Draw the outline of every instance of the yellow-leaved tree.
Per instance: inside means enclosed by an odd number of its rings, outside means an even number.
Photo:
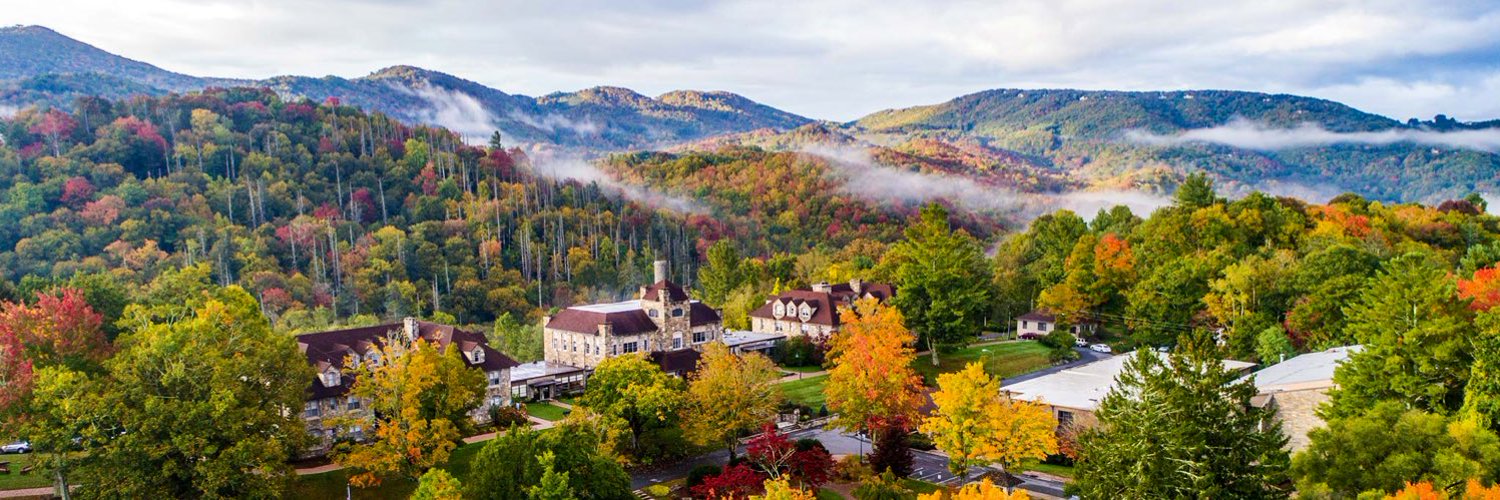
[[[920,391],[921,379],[910,366],[916,355],[913,346],[916,337],[906,328],[900,311],[871,299],[857,301],[854,308],[840,311],[841,329],[833,336],[828,356],[831,362],[825,393],[829,409],[836,413],[831,425],[847,431],[858,431],[877,421],[898,421],[915,418],[924,402]]]
[[[713,342],[704,347],[702,358],[688,385],[687,400],[683,410],[683,427],[688,438],[701,445],[725,445],[733,459],[739,436],[748,431],[754,431],[775,418],[782,396],[775,384],[780,375],[775,363],[760,353],[734,354],[723,342]]]
[[[981,482],[968,484],[957,491],[950,493],[941,491],[920,495],[917,500],[1029,500],[1030,496],[1025,490],[1017,490],[1013,492],[1008,492],[1004,489],[993,484],[988,478]]]
[[[780,479],[769,479],[764,482],[763,485],[765,491],[764,495],[751,497],[752,500],[816,500],[817,496],[815,493],[805,490],[793,487],[785,478]]]
[[[364,403],[364,409],[329,419],[336,427],[351,430],[357,427],[373,435],[373,440],[364,444],[343,443],[335,448],[333,456],[336,463],[356,471],[349,481],[357,487],[378,486],[385,477],[404,477],[416,479],[429,469],[446,463],[469,421],[468,413],[482,403],[485,381],[483,372],[466,367],[457,348],[440,354],[436,346],[422,339],[416,339],[409,347],[400,341],[389,341],[379,348],[379,357],[347,367],[346,371],[357,379],[348,395]]]
[[[963,476],[972,466],[996,463],[1007,469],[1027,458],[1041,459],[1057,451],[1056,420],[1046,408],[1036,403],[1013,400],[1000,394],[998,381],[983,370],[982,363],[970,363],[963,371],[939,375],[938,380],[939,390],[932,395],[937,409],[920,425],[920,430],[931,437],[935,446],[950,456],[949,466],[954,475]]]

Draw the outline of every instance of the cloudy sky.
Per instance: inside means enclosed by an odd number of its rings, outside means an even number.
[[[283,74],[359,76],[389,65],[410,64],[448,72],[510,92],[532,95],[604,85],[625,86],[650,95],[681,88],[731,91],[809,117],[848,120],[879,109],[940,102],[968,92],[999,87],[1061,87],[1134,90],[1220,88],[1304,94],[1333,99],[1400,119],[1444,113],[1465,120],[1500,118],[1500,2],[1455,0],[1320,1],[1316,0],[1193,1],[1167,0],[796,0],[498,1],[316,0],[49,0],[7,3],[0,24],[42,24],[107,50],[180,72],[208,76],[259,78]]]

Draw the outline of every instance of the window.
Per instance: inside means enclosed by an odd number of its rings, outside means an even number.
[[[658,311],[654,309],[652,309],[648,311],[648,316],[652,318],[654,318],[658,317]]]
[[[489,372],[488,377],[489,385],[499,385],[501,381],[501,372],[496,371],[494,372]]]
[[[636,342],[629,342],[622,345],[622,349],[624,353],[633,353],[638,352],[638,347]]]
[[[693,343],[702,343],[706,341],[706,333],[701,331],[693,332]]]
[[[1029,321],[1022,321],[1022,328],[1030,328]]]
[[[681,317],[683,314],[683,310],[680,308],[674,308],[672,311],[672,317]]]
[[[617,354],[617,346],[611,343],[609,351],[609,355],[613,356]]]
[[[1073,420],[1074,416],[1072,412],[1061,410],[1057,410],[1057,420],[1060,428],[1065,427],[1070,424]]]
[[[485,359],[485,355],[482,348],[476,347],[472,352],[472,357],[473,363],[478,364],[483,363]]]
[[[362,405],[361,401],[357,398],[353,397],[349,397],[347,400],[347,409],[351,411],[357,410],[361,409]]]
[[[336,370],[331,369],[322,373],[321,376],[322,382],[325,387],[335,387],[340,385],[341,381],[341,374]]]
[[[310,401],[305,403],[304,410],[304,417],[307,418],[317,417],[320,416],[320,409],[318,403],[315,401]]]

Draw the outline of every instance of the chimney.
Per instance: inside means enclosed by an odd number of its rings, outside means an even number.
[[[665,260],[656,260],[654,263],[654,278],[653,283],[665,281],[668,279],[668,262]]]
[[[417,319],[413,317],[405,317],[403,320],[403,333],[407,342],[413,342],[419,336],[419,328]]]
[[[854,278],[849,281],[850,286],[852,291],[857,295],[862,295],[863,293],[862,287],[863,283],[859,278]]]

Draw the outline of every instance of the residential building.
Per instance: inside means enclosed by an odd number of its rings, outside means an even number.
[[[486,400],[470,415],[478,422],[488,421],[490,407],[508,405],[511,400],[511,369],[518,365],[515,361],[489,346],[484,334],[460,330],[452,326],[405,318],[403,322],[306,334],[297,336],[298,346],[316,372],[315,380],[311,381],[302,416],[310,432],[322,440],[311,451],[315,455],[325,452],[334,438],[342,434],[354,439],[363,438],[363,429],[337,429],[325,423],[335,416],[360,416],[366,409],[368,402],[348,395],[357,380],[350,368],[359,366],[363,363],[381,363],[381,347],[397,343],[409,346],[418,339],[433,343],[441,353],[454,348],[459,349],[465,364],[486,374]]]
[[[840,321],[840,309],[850,307],[858,300],[869,298],[884,302],[892,298],[895,292],[893,285],[880,283],[867,283],[857,279],[848,282],[831,285],[825,282],[815,284],[808,288],[787,291],[767,300],[765,304],[749,313],[752,332],[792,336],[806,336],[819,340],[825,340],[839,329]]]
[[[1023,339],[1035,339],[1049,334],[1060,325],[1058,318],[1046,310],[1037,309],[1017,317],[1017,337]],[[1081,337],[1094,334],[1097,329],[1097,323],[1091,320],[1084,319],[1073,322],[1076,323],[1069,326],[1069,332],[1076,336]]]
[[[1308,432],[1324,424],[1316,410],[1329,399],[1328,390],[1336,386],[1333,379],[1335,368],[1361,349],[1360,345],[1330,348],[1324,351],[1302,354],[1267,367],[1246,377],[1254,383],[1258,391],[1254,404],[1259,407],[1272,409],[1277,419],[1281,421],[1284,434],[1288,436],[1288,448],[1293,452],[1302,450],[1309,445]]]
[[[1134,354],[1122,354],[1002,386],[1001,391],[1014,399],[1039,403],[1047,406],[1059,423],[1060,428],[1075,422],[1086,424],[1093,422],[1095,413],[1101,400],[1114,386],[1117,376],[1124,370],[1125,364]],[[1224,365],[1231,370],[1246,374],[1255,364],[1234,360],[1223,360]]]

